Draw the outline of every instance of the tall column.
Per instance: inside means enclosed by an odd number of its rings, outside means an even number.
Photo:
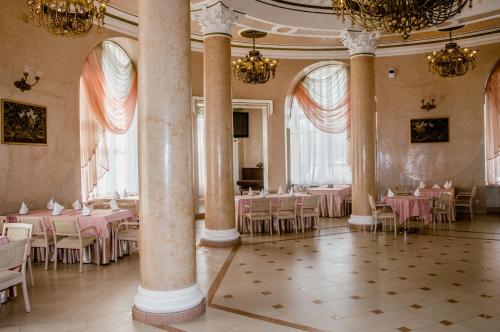
[[[206,7],[194,15],[201,25],[204,38],[204,87],[205,121],[206,188],[205,203],[205,230],[202,235],[201,244],[214,247],[228,247],[239,243],[240,235],[235,226],[235,218],[233,172],[233,131],[231,77],[231,25],[240,18],[239,14],[228,8],[223,3],[219,2],[212,6]]]
[[[372,213],[368,198],[369,193],[376,198],[376,139],[375,114],[376,110],[375,95],[374,53],[379,35],[377,32],[360,32],[344,31],[342,35],[344,45],[348,48],[350,56],[350,78],[351,122],[352,150],[353,154],[352,163],[352,214],[349,220],[349,224],[368,225],[373,223]]]
[[[133,318],[151,325],[164,327],[171,323],[187,321],[196,317],[205,311],[205,297],[196,280],[196,258],[192,177],[191,91],[190,2],[183,0],[148,0],[139,2],[139,114],[139,148],[140,232],[140,284],[136,293],[132,310]]]

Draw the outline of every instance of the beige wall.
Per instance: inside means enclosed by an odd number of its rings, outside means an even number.
[[[396,184],[411,184],[411,178],[421,178],[430,183],[443,181],[451,177],[459,188],[468,188],[474,183],[480,185],[484,184],[483,121],[483,87],[491,67],[500,53],[500,44],[480,47],[477,68],[461,78],[445,79],[429,74],[422,55],[376,58],[376,70],[379,131],[378,169],[380,190]],[[53,36],[25,21],[23,15],[28,14],[25,1],[6,0],[0,16],[0,41],[3,46],[0,61],[0,97],[48,106],[48,146],[0,145],[0,214],[17,210],[20,202],[24,199],[32,208],[43,207],[51,195],[67,204],[80,194],[80,177],[78,115],[78,89],[81,67],[86,56],[97,43],[116,34],[105,31],[99,34],[95,30],[84,38],[65,38]],[[274,113],[268,118],[269,168],[269,187],[273,189],[286,182],[286,166],[284,104],[289,84],[298,72],[317,60],[291,60],[282,59],[279,63],[276,78],[263,85],[251,85],[232,80],[233,98],[246,99],[273,99]],[[409,118],[450,116],[450,143],[409,144]],[[40,82],[33,90],[22,93],[13,86],[13,81],[19,79],[24,65],[43,71],[43,76]],[[192,52],[193,96],[203,96],[203,62],[202,53]],[[437,108],[428,113],[420,109],[420,99],[436,98]],[[387,79],[388,67],[394,67],[399,71],[395,79]],[[410,174],[403,177],[393,174]]]
[[[451,179],[459,189],[470,189],[473,184],[480,185],[478,210],[484,210],[484,124],[483,120],[484,86],[492,66],[500,56],[500,44],[479,47],[477,67],[464,76],[451,79],[430,74],[423,54],[398,57],[382,57],[376,59],[376,87],[378,122],[378,189],[385,190],[389,186],[418,184],[418,180],[423,180],[428,184],[443,184],[446,179]],[[409,121],[415,118],[432,118],[435,117],[448,117],[450,138],[449,143],[428,143],[410,144]],[[428,112],[420,108],[422,99],[428,100],[435,98],[436,108]],[[390,67],[396,68],[397,72],[396,78],[388,79],[387,72]]]
[[[244,158],[243,162],[242,167],[256,167],[257,163],[263,162],[263,139],[262,124],[263,126],[262,117],[262,111],[258,110],[250,110],[246,111],[249,115],[249,137],[240,139],[243,141],[244,154]]]
[[[25,201],[31,209],[45,206],[51,195],[67,205],[73,200],[80,196],[80,168],[78,98],[79,78],[83,61],[92,48],[102,40],[116,34],[104,31],[98,34],[95,30],[84,38],[66,38],[54,36],[43,30],[33,26],[33,22],[28,21],[28,9],[25,1],[13,0],[3,0],[0,15],[0,43],[2,47],[0,59],[0,98],[13,100],[47,106],[48,146],[10,145],[0,143],[0,214],[18,210],[21,201]],[[44,73],[39,83],[30,91],[22,92],[13,86],[13,82],[21,77],[24,65]]]

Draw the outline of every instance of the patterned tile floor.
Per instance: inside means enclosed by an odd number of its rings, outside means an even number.
[[[192,322],[176,325],[175,329],[186,331],[479,331],[500,331],[500,224],[500,216],[477,216],[475,223],[460,221],[452,226],[442,225],[436,232],[418,225],[415,233],[394,235],[388,232],[373,233],[346,228],[344,219],[323,219],[319,230],[302,234],[288,234],[280,236],[243,236],[241,247],[234,249],[218,249],[198,248],[197,254],[199,283],[208,294],[209,306],[206,314]],[[25,315],[21,296],[0,307],[0,331],[160,331],[130,320],[130,307],[138,282],[138,255],[121,259],[119,263],[103,267],[87,265],[83,274],[79,274],[77,266],[63,265],[58,272],[44,271],[42,264],[35,264],[36,287],[29,289],[33,312]],[[197,225],[198,235],[204,224],[200,221]]]

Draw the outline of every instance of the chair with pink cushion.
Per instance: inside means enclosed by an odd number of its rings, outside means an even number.
[[[29,224],[33,225],[31,245],[32,248],[39,248],[44,249],[45,263],[45,270],[48,270],[49,258],[50,249],[54,244],[54,239],[52,234],[47,232],[44,222],[43,217],[30,217],[18,216],[17,218],[19,223]]]

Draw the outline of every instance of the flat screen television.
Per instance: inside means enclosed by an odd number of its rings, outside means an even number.
[[[234,138],[245,138],[249,136],[248,113],[244,112],[233,112],[233,134]]]

